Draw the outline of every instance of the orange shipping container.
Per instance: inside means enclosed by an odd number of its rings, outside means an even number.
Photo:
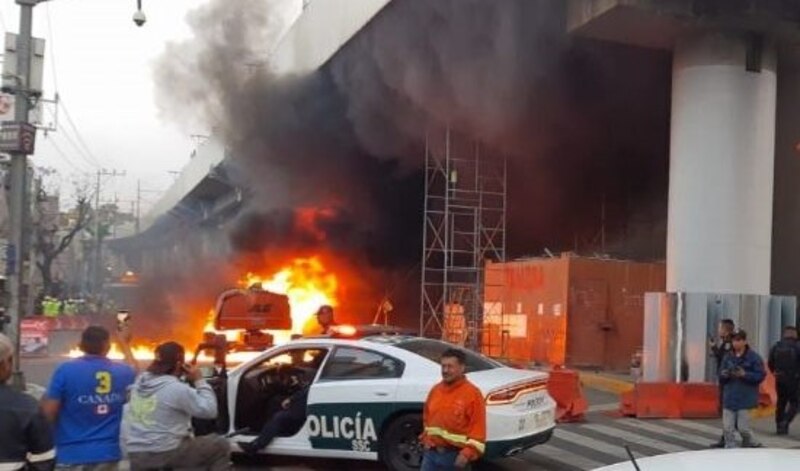
[[[489,263],[486,268],[485,307],[483,350],[488,355],[517,362],[599,368],[616,371],[627,371],[632,357],[643,343],[644,292],[662,292],[665,288],[665,265],[661,263],[648,263],[581,257],[566,254],[558,258],[539,258],[500,263]]]

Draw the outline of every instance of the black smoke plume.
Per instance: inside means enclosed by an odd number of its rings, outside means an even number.
[[[555,250],[597,246],[595,234],[603,227],[625,256],[625,246],[634,247],[637,257],[662,257],[664,243],[656,228],[629,230],[628,220],[646,212],[657,227],[665,211],[670,62],[667,54],[581,40],[566,34],[564,1],[546,0],[394,0],[323,67],[308,76],[275,76],[268,60],[284,27],[284,2],[263,0],[213,0],[187,17],[195,38],[169,47],[155,68],[159,101],[167,117],[204,123],[224,140],[245,186],[253,193],[248,208],[230,228],[231,247],[244,253],[323,245],[351,256],[353,260],[388,272],[412,268],[421,257],[422,189],[420,172],[426,129],[449,126],[509,156],[509,254],[539,253],[545,246]],[[297,209],[306,207],[333,208],[329,218],[319,221],[325,237],[297,230]],[[635,236],[647,243],[623,243]]]

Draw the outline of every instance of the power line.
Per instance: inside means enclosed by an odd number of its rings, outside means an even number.
[[[66,153],[60,148],[52,138],[47,140],[53,147],[57,152],[57,153],[61,155],[65,162],[69,164],[72,168],[80,172],[84,173],[87,171],[84,169],[82,169],[76,165]]]
[[[57,74],[57,64],[55,50],[55,39],[52,30],[52,25],[50,11],[50,4],[46,2],[45,8],[48,32],[49,39],[48,44],[50,49],[50,53],[51,59],[50,59],[52,75],[53,75],[53,82],[55,93],[57,94],[59,89],[58,85]]]
[[[94,163],[69,134],[66,128],[62,128],[61,132],[56,134],[62,135],[73,148],[78,156],[91,167],[95,169],[102,167]],[[49,108],[47,108],[53,119],[55,119],[55,113]]]
[[[72,129],[78,141],[82,146],[85,151],[87,156],[93,161],[95,166],[102,167],[100,160],[96,158],[87,145],[81,134],[70,115],[69,111],[63,98],[60,98],[59,103],[64,112],[68,123]]]

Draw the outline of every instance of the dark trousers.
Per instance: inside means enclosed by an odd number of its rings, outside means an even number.
[[[776,381],[777,401],[775,415],[776,424],[788,426],[792,422],[798,411],[798,402],[800,398],[798,397],[799,389],[797,381]]]
[[[275,437],[282,436],[291,436],[298,432],[305,422],[305,417],[299,417],[288,410],[281,410],[273,415],[266,423],[257,437],[252,443],[257,449],[261,449],[267,446]]]
[[[223,437],[215,435],[209,435],[190,439],[184,439],[177,449],[164,452],[135,452],[129,453],[130,467],[132,471],[143,471],[166,468],[179,469],[190,468],[209,471],[227,471],[232,469],[230,458],[230,449],[228,441]]]

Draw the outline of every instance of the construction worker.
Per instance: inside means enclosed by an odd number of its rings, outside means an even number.
[[[326,335],[330,333],[330,327],[337,325],[334,319],[334,312],[332,306],[328,305],[322,305],[318,310],[313,318],[309,319],[303,327],[303,336],[311,336]]]
[[[424,407],[423,418],[424,429],[420,439],[425,450],[421,467],[421,471],[465,469],[484,453],[486,436],[486,413],[483,393],[465,377],[466,354],[462,350],[451,348],[442,353],[440,360],[442,375],[442,381],[434,386],[429,394]]]
[[[43,309],[45,317],[55,318],[59,316],[59,309],[58,302],[53,298],[47,295],[43,302]]]

